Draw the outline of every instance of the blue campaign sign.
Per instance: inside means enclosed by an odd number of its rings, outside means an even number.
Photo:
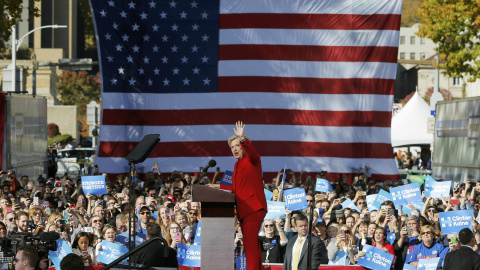
[[[81,183],[84,194],[101,195],[107,194],[108,193],[106,187],[105,181],[105,177],[102,175],[96,175],[94,176],[81,176]]]
[[[63,258],[67,255],[74,252],[72,250],[66,241],[62,239],[56,241],[56,246],[57,250],[55,251],[49,251],[49,256],[51,260],[55,266],[55,268],[60,270],[60,263]]]
[[[404,264],[403,270],[417,270],[414,265],[408,264]]]
[[[188,247],[184,244],[179,243],[177,249],[177,257],[178,265],[184,266],[187,267],[201,267],[201,246],[199,245],[192,245]]]
[[[443,235],[452,234],[457,234],[460,230],[464,228],[468,228],[473,229],[471,225],[473,217],[473,210],[461,210],[457,211],[453,211],[443,212],[438,213],[439,215],[440,223],[441,227],[441,231]]]
[[[346,262],[346,252],[342,251],[338,251],[334,260],[328,262],[328,265],[347,265]]]
[[[264,189],[265,196],[267,201],[270,201],[271,200],[273,196],[273,192],[270,191],[266,189]]]
[[[102,249],[98,251],[97,261],[106,264],[108,264],[112,262],[128,252],[128,249],[122,245],[106,241],[102,241],[101,244]]]
[[[316,183],[315,191],[320,192],[324,192],[324,193],[328,192],[332,192],[333,190],[333,188],[329,181],[325,179],[319,178],[317,178]]]
[[[265,217],[265,219],[276,219],[277,217],[284,218],[285,216],[286,203],[285,202],[281,202],[267,201],[267,213]]]
[[[358,208],[352,200],[348,198],[349,199],[347,199],[343,202],[341,204],[344,209],[346,208],[350,208],[350,209],[358,211],[360,214],[361,212],[359,208],[358,210]]]
[[[243,254],[235,260],[236,266],[236,270],[247,270],[247,266],[246,257],[245,253]]]
[[[196,233],[195,236],[194,240],[194,244],[200,245],[201,243],[201,221],[199,221],[197,225]]]
[[[125,232],[116,236],[115,241],[116,241],[128,247],[128,232],[129,231]],[[141,233],[140,233],[137,232],[135,238],[135,245],[137,246],[143,244],[146,240],[146,235]],[[133,240],[133,237],[132,238]]]
[[[433,185],[438,182],[435,179],[429,175],[427,175],[425,179],[425,189],[424,187],[425,196],[428,197],[430,196],[430,193],[433,189]]]
[[[380,270],[389,270],[393,261],[394,256],[382,250],[372,246],[368,245],[364,245],[362,250],[366,253],[364,257],[359,257],[358,265],[371,269]]]
[[[435,257],[437,258],[424,259],[420,259],[418,263],[417,270],[436,270],[438,266],[439,262],[441,258],[439,257]]]
[[[384,201],[392,201],[392,195],[388,192],[382,189],[378,194],[376,197],[374,202],[373,203],[373,207],[377,210],[379,210],[381,205]]]
[[[391,244],[393,245],[396,238],[395,232],[391,232],[387,233],[387,239],[390,243]]]
[[[225,174],[224,175],[221,180],[220,185],[231,186],[233,186],[232,179],[233,173],[232,171],[226,170]]]
[[[443,181],[441,182],[437,182],[432,185],[433,189],[430,193],[430,197],[434,198],[438,198],[440,199],[443,197],[449,197],[452,183],[452,181]]]
[[[372,195],[367,195],[366,198],[367,203],[367,207],[369,211],[370,212],[374,210],[378,210],[377,211],[380,209],[374,207],[373,205],[375,200],[377,196],[377,194],[370,194]]]
[[[416,202],[409,202],[412,206],[413,204],[414,209],[421,211],[422,211],[424,204],[424,202],[423,201],[420,201]],[[407,205],[402,205],[402,212],[405,214],[410,215],[412,211],[412,209]]]
[[[413,184],[409,184],[398,187],[394,187],[390,188],[390,193],[392,197],[392,202],[393,200],[394,204],[399,206],[404,205],[411,201],[418,201],[422,200],[422,197],[420,187],[418,183],[411,183]]]
[[[286,208],[287,208],[292,211],[301,210],[307,208],[308,206],[306,199],[306,194],[304,189],[300,188],[295,188],[291,189],[285,190],[285,196]]]

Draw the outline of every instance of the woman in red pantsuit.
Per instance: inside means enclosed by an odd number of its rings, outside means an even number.
[[[262,175],[261,159],[255,148],[249,140],[244,134],[245,125],[239,121],[234,129],[235,135],[229,138],[228,143],[231,149],[233,156],[238,159],[235,165],[232,180],[233,188],[232,190],[236,198],[236,206],[238,219],[242,230],[244,247],[247,264],[247,270],[257,270],[261,269],[262,256],[259,242],[258,233],[264,218],[267,212],[267,205],[264,190]]]

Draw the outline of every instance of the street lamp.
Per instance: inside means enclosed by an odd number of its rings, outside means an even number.
[[[13,25],[12,28],[12,85],[13,83],[12,88],[13,92],[16,92],[16,53],[21,44],[28,35],[38,30],[48,28],[55,28],[53,29],[62,28],[67,28],[67,26],[65,25],[49,25],[36,28],[30,31],[18,40],[16,38],[16,25]]]

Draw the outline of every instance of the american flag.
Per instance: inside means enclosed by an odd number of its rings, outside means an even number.
[[[219,0],[112,1],[91,1],[97,36],[102,82],[102,119],[98,152],[95,162],[102,171],[112,174],[128,172],[127,162],[124,158],[146,134],[161,133],[161,141],[146,161],[138,167],[140,173],[148,172],[156,160],[162,172],[181,170],[185,172],[196,172],[213,157],[222,170],[233,170],[234,159],[226,142],[233,133],[234,122],[240,120],[246,123],[246,135],[250,137],[261,157],[266,180],[285,166],[295,171],[327,171],[332,174],[350,174],[360,166],[369,165],[373,178],[381,180],[397,178],[398,171],[393,159],[390,132],[402,0]]]

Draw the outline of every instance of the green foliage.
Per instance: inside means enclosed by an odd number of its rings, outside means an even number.
[[[48,145],[52,145],[54,141],[63,145],[73,140],[73,137],[71,135],[67,134],[62,134],[64,135],[58,135],[52,138],[48,138]]]
[[[479,2],[472,0],[424,0],[421,7],[418,12],[422,24],[419,29],[418,36],[429,38],[439,45],[436,51],[440,53],[440,58],[441,62],[438,68],[445,69],[447,74],[451,77],[460,77],[464,78],[470,74],[469,81],[474,81],[480,77],[480,45],[478,37],[480,21],[480,6]]]
[[[57,85],[57,90],[61,97],[60,99],[63,105],[77,105],[79,109],[79,116],[86,116],[86,106],[90,101],[94,101],[99,102],[100,98],[100,84],[99,73],[94,77],[90,75],[85,71],[74,72],[68,71],[62,71],[62,73],[58,80]]]
[[[421,5],[422,0],[403,0],[402,10],[401,23],[401,27],[410,27],[416,23],[420,23],[420,19],[418,15],[417,16],[417,11]]]
[[[9,40],[11,33],[11,28],[15,23],[16,20],[23,21],[21,16],[23,8],[23,0],[2,0],[2,3],[0,5],[0,39]],[[30,14],[36,17],[40,17],[40,10],[37,6],[29,8]],[[40,2],[40,0],[34,0],[33,2],[36,6],[36,2]]]

